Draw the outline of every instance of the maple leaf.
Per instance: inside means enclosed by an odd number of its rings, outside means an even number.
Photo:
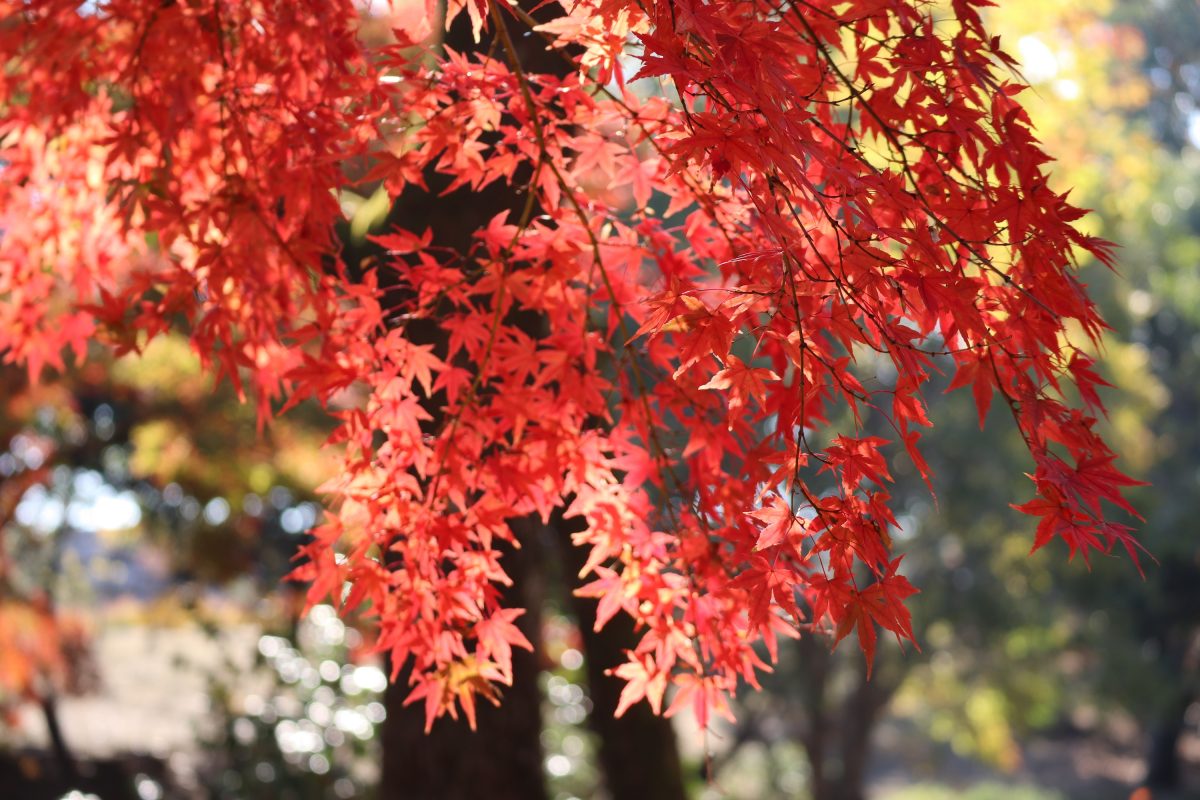
[[[887,444],[887,440],[877,437],[853,438],[839,435],[833,444],[825,449],[830,461],[821,468],[825,471],[840,467],[842,483],[847,486],[857,486],[864,477],[880,485],[893,480],[885,461],[878,448]]]
[[[734,417],[749,401],[765,399],[766,394],[766,381],[779,381],[779,376],[772,370],[767,368],[751,367],[735,356],[729,358],[729,366],[715,373],[709,381],[699,387],[703,390],[718,390],[727,392],[729,416]]]
[[[512,684],[512,647],[515,646],[532,651],[533,646],[513,621],[524,614],[524,609],[501,609],[476,624],[473,633],[478,643],[477,657],[482,661],[494,662],[504,684]]]
[[[795,598],[797,585],[803,580],[792,567],[782,560],[769,561],[760,556],[752,560],[750,568],[737,577],[733,584],[745,590],[749,594],[748,619],[752,627],[770,627],[772,607],[777,606],[797,621],[802,617]]]
[[[1029,515],[1041,517],[1030,552],[1032,554],[1050,542],[1055,532],[1060,519],[1067,513],[1061,504],[1044,499],[1039,497],[1020,505],[1012,504],[1013,508]]]
[[[788,502],[775,493],[771,498],[770,505],[751,512],[747,512],[747,516],[754,518],[764,525],[754,546],[754,550],[762,550],[788,542],[792,533],[799,525],[798,521]]]
[[[596,566],[594,570],[599,577],[595,580],[576,589],[575,594],[582,597],[592,597],[599,598],[599,603],[593,628],[598,631],[625,605],[625,586],[619,574],[609,568]]]
[[[671,717],[690,703],[697,722],[701,729],[706,729],[712,713],[716,713],[730,722],[734,721],[725,690],[712,678],[698,677],[689,673],[684,673],[676,681],[678,689],[664,716]]]
[[[1102,379],[1092,368],[1095,364],[1094,360],[1081,353],[1075,353],[1068,364],[1068,369],[1081,396],[1090,408],[1103,411],[1104,406],[1096,390],[1097,386],[1112,387],[1109,383]]]
[[[452,662],[435,675],[417,679],[416,684],[405,699],[405,706],[424,699],[426,732],[430,731],[435,720],[444,712],[448,712],[453,718],[457,718],[457,708],[460,704],[472,731],[476,728],[475,698],[480,695],[494,705],[499,705],[500,696],[494,685],[495,673],[486,662],[480,662],[472,656],[466,656],[459,660]]]
[[[990,363],[984,354],[976,355],[972,353],[958,363],[954,376],[946,390],[949,391],[970,385],[975,398],[980,430],[984,428],[986,419],[992,399],[995,380]]]
[[[896,635],[897,641],[914,640],[910,614],[902,602],[917,591],[904,576],[896,574],[902,557],[898,557],[889,564],[886,573],[865,590],[853,592],[850,600],[841,611],[835,633],[835,646],[853,630],[857,629],[860,646],[866,659],[868,678],[871,672],[875,655],[877,636],[875,628],[876,624]]]
[[[619,718],[634,704],[645,698],[655,713],[660,713],[663,697],[667,686],[668,674],[656,669],[654,659],[648,655],[636,656],[630,653],[630,660],[609,671],[613,675],[627,681],[621,692],[614,715]]]

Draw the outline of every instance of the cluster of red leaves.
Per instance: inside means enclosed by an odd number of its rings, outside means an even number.
[[[364,69],[353,10],[341,3],[239,2],[186,3],[121,0],[93,4],[59,0],[0,3],[0,50],[9,60],[0,80],[2,179],[0,183],[0,294],[0,346],[8,360],[26,364],[34,379],[44,364],[59,366],[65,344],[80,354],[98,326],[121,349],[133,348],[174,324],[186,325],[206,361],[235,381],[251,373],[264,404],[279,391],[280,377],[297,362],[292,350],[314,334],[304,324],[323,324],[338,314],[336,278],[322,275],[322,259],[334,248],[334,222],[341,213],[332,189],[342,182],[342,161],[366,131],[352,122],[377,89]]]
[[[616,673],[629,682],[621,703],[692,705],[703,725],[743,679],[753,684],[780,636],[821,628],[857,638],[870,660],[879,627],[903,640],[914,637],[903,600],[913,592],[892,549],[887,445],[898,445],[930,481],[918,444],[928,420],[921,390],[940,368],[973,391],[982,420],[997,393],[1009,408],[1032,454],[1037,498],[1019,508],[1041,518],[1035,547],[1061,536],[1075,553],[1137,547],[1127,528],[1102,517],[1102,499],[1129,511],[1111,452],[1094,432],[1098,377],[1076,337],[1095,343],[1104,326],[1072,268],[1078,251],[1110,263],[1109,247],[1072,227],[1083,213],[1046,186],[1046,162],[1005,71],[1013,64],[981,26],[978,0],[810,0],[570,0],[557,19],[540,26],[518,6],[489,0],[451,0],[447,23],[464,10],[489,48],[468,56],[430,43],[436,4],[395,1],[394,42],[369,49],[357,40],[350,0],[116,0],[96,4],[38,0],[0,4],[0,50],[14,55],[1,76],[0,349],[35,372],[98,329],[122,348],[172,325],[184,326],[202,354],[233,379],[250,374],[265,410],[273,397],[315,397],[336,407],[345,469],[327,485],[331,511],[305,552],[312,592],[379,615],[379,645],[412,667],[413,700],[424,700],[430,722],[511,681],[511,648],[529,646],[501,601],[503,543],[514,542],[513,519],[560,510],[583,521],[574,542],[590,552],[580,593],[601,598],[598,626],[619,612],[637,620],[642,640]],[[338,190],[352,161],[399,198],[438,171],[456,188],[505,183],[526,200],[520,212],[491,219],[466,253],[448,249],[422,230],[394,229],[378,240],[392,255],[380,271],[350,282],[332,240]],[[572,68],[540,75],[522,66],[516,35],[542,37]],[[891,440],[863,432],[868,415],[886,421]],[[431,344],[409,331],[432,324],[441,333]],[[364,400],[345,407],[346,387]]]

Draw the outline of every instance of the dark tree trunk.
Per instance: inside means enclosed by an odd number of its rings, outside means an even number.
[[[78,781],[79,776],[75,760],[65,739],[59,719],[56,700],[52,694],[47,694],[41,698],[40,702],[51,746],[55,759],[59,780],[64,787],[74,786]]]
[[[539,675],[541,572],[537,559],[546,557],[527,530],[520,532],[523,548],[504,555],[504,567],[514,582],[504,599],[504,606],[528,609],[518,624],[536,649],[531,653],[517,649],[513,653],[514,685],[505,691],[499,708],[479,699],[477,731],[472,732],[465,722],[440,719],[429,734],[424,733],[424,710],[418,705],[403,707],[407,691],[407,672],[402,672],[386,694],[387,717],[382,732],[383,759],[380,800],[451,800],[486,797],[496,800],[542,800],[546,795],[542,766]],[[478,192],[460,190],[444,197],[441,193],[450,179],[431,170],[424,176],[431,190],[427,195],[411,187],[392,206],[384,225],[388,228],[397,225],[413,231],[432,230],[434,246],[454,249],[465,256],[472,250],[474,232],[503,210],[516,217],[524,200],[513,188],[523,186],[529,174],[518,172],[511,185],[495,183]],[[539,36],[514,34],[518,55],[525,70],[566,74],[569,66],[560,53],[549,52]],[[447,34],[445,43],[460,53],[486,52],[491,44],[488,37],[476,44],[464,14]],[[372,243],[348,241],[343,255],[352,275],[358,275],[368,257],[379,259],[384,255]],[[406,327],[407,337],[418,343],[445,346],[445,333],[437,324],[417,322]],[[521,5],[545,21],[562,14],[559,5],[523,0]],[[536,336],[542,320],[531,316],[512,321]],[[428,409],[436,423],[442,416],[437,405]],[[390,289],[387,271],[381,273],[381,285]]]
[[[815,800],[824,800],[827,796],[826,754],[830,730],[826,714],[826,695],[832,658],[826,641],[821,637],[809,634],[801,637],[797,643],[801,662],[801,689],[804,712],[804,730],[801,738],[810,767],[810,793]]]
[[[533,652],[513,649],[514,684],[504,692],[499,708],[480,698],[477,703],[477,729],[473,732],[465,721],[441,718],[426,735],[423,703],[403,706],[407,690],[407,669],[387,689],[385,704],[388,715],[382,730],[383,760],[379,800],[473,800],[484,797],[494,800],[544,800],[546,796],[542,769],[540,691],[537,683],[541,599],[538,588],[536,546],[523,541],[523,548],[505,553],[505,567],[515,583],[505,596],[505,605],[530,609],[517,623],[535,648]]]
[[[424,732],[424,713],[422,705],[402,706],[408,693],[407,670],[402,671],[385,695],[387,718],[383,725],[380,800],[467,800],[485,796],[497,800],[543,800],[546,796],[542,766],[539,673],[541,591],[537,549],[532,537],[518,531],[523,547],[503,554],[503,565],[514,584],[504,595],[504,606],[528,609],[517,624],[536,649],[531,653],[518,648],[513,651],[514,685],[503,692],[501,705],[495,708],[484,698],[477,698],[477,730],[473,733],[464,720],[438,719],[429,735]],[[498,212],[514,207],[517,200],[509,187],[494,184],[480,193],[456,192],[444,198],[435,197],[446,177],[430,175],[431,196],[412,191],[395,204],[387,220],[413,230],[433,229],[435,244],[468,253],[473,233]],[[437,324],[422,320],[405,328],[410,341],[444,347],[446,334]],[[427,409],[438,425],[443,410],[433,404]]]
[[[857,662],[857,683],[842,703],[839,722],[841,728],[840,745],[841,772],[835,791],[827,800],[862,800],[865,796],[865,781],[870,752],[872,734],[882,712],[899,686],[900,678],[889,674],[885,663],[876,664],[876,673],[868,679],[865,664],[856,652]]]
[[[1178,743],[1185,728],[1185,714],[1195,697],[1189,692],[1179,694],[1152,728],[1147,759],[1146,785],[1155,789],[1177,789],[1181,782],[1182,774]]]
[[[1152,717],[1146,762],[1145,784],[1152,789],[1170,790],[1179,788],[1183,780],[1183,766],[1179,750],[1179,741],[1185,730],[1187,710],[1200,694],[1200,634],[1185,613],[1174,619],[1147,621],[1147,627],[1168,622],[1165,633],[1157,640],[1162,650],[1164,663],[1170,665],[1170,680],[1173,686],[1168,696],[1156,708]],[[1195,582],[1194,566],[1168,562],[1163,566],[1164,592],[1186,598]]]
[[[573,579],[586,562],[586,553],[580,548],[573,546],[568,536],[560,535],[557,541],[564,554],[565,575],[572,608],[578,622],[585,651],[585,669],[593,708],[588,721],[599,738],[599,758],[609,795],[615,800],[685,800],[686,796],[675,736],[670,721],[654,714],[645,702],[634,705],[620,718],[613,717],[625,682],[605,673],[627,660],[623,651],[635,648],[637,639],[632,620],[624,614],[617,614],[599,633],[593,630],[598,602],[593,599],[573,595]]]
[[[811,768],[810,794],[813,800],[864,800],[872,734],[881,715],[903,679],[904,668],[888,661],[885,653],[880,653],[872,677],[868,680],[861,654],[853,652],[853,684],[844,695],[837,695],[831,676],[839,660],[828,649],[830,640],[817,636],[804,636],[799,643],[802,658],[804,715],[806,723],[802,739]]]
[[[387,717],[382,730],[383,762],[380,789],[380,800],[463,800],[486,797],[496,800],[543,800],[546,796],[541,745],[540,690],[538,686],[540,641],[541,576],[537,559],[542,556],[528,525],[515,525],[524,547],[505,553],[503,566],[514,582],[503,601],[505,606],[528,609],[518,624],[535,649],[532,653],[516,648],[513,654],[514,685],[504,692],[498,708],[481,698],[477,702],[477,730],[472,732],[465,721],[439,720],[428,735],[424,730],[424,712],[419,703],[406,707],[407,671],[402,672],[386,692]],[[472,249],[474,233],[501,211],[516,213],[523,201],[511,186],[496,183],[478,192],[460,190],[447,196],[439,195],[450,179],[431,170],[425,177],[432,191],[427,195],[411,188],[394,204],[387,217],[387,227],[399,225],[416,232],[431,228],[435,245],[454,249],[465,256]],[[547,54],[539,38],[523,36],[518,46],[527,69],[566,71],[560,56]],[[488,47],[473,42],[467,21],[461,17],[448,34],[446,43],[462,54]],[[408,325],[407,332],[412,341],[443,347],[446,333],[434,323]],[[383,256],[368,243],[356,243],[346,250],[347,262],[362,262],[368,255]],[[516,321],[535,335],[540,321],[533,318]],[[541,15],[551,17],[560,11],[557,5],[542,10]],[[435,422],[441,419],[441,408],[429,408]],[[519,174],[513,185],[522,185]]]

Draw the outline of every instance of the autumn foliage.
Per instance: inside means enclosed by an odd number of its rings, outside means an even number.
[[[527,516],[576,518],[575,543],[589,552],[579,593],[600,598],[597,626],[619,613],[636,619],[641,641],[615,673],[627,681],[620,710],[644,698],[656,710],[693,706],[702,724],[774,657],[777,637],[823,630],[856,638],[871,660],[879,631],[913,640],[901,554],[895,551],[890,465],[907,459],[933,488],[920,443],[929,420],[922,389],[940,372],[973,395],[982,424],[995,397],[1029,446],[1033,497],[1017,507],[1038,518],[1034,549],[1061,537],[1072,555],[1138,547],[1128,527],[1105,517],[1104,502],[1131,513],[1112,453],[1095,431],[1100,380],[1091,355],[1104,326],[1074,269],[1084,253],[1111,265],[1111,246],[1076,229],[1083,212],[1047,185],[1047,162],[1020,104],[1020,76],[979,17],[986,0],[800,0],[571,0],[541,25],[520,5],[488,0],[451,0],[445,21],[432,0],[392,0],[387,43],[366,44],[352,0],[8,0],[0,5],[0,229],[0,353],[36,377],[97,341],[126,352],[171,327],[186,332],[209,367],[250,390],[264,416],[311,397],[337,417],[342,470],[326,484],[329,512],[303,553],[313,599],[330,596],[378,617],[378,645],[412,668],[412,694],[429,718],[466,712],[511,679],[511,648],[529,646],[500,600],[513,521]],[[402,223],[377,237],[390,257],[362,272],[344,265],[335,233],[341,188],[382,183],[391,199],[424,189],[434,174],[454,189],[509,185],[518,210],[492,218],[464,253]],[[440,46],[439,33],[464,14],[482,45],[471,55]],[[552,50],[564,67],[538,74],[521,60],[531,39]]]

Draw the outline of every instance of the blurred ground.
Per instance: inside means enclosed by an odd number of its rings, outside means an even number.
[[[239,665],[248,674],[260,632],[257,627],[247,624],[224,626],[218,640],[196,625],[157,627],[130,624],[108,626],[94,639],[94,658],[99,673],[97,691],[82,696],[61,698],[57,709],[71,752],[81,760],[113,759],[132,754],[147,755],[166,764],[175,784],[186,789],[195,788],[202,741],[212,725],[211,676],[230,671],[230,666]],[[38,708],[26,705],[10,738],[14,743],[47,750],[48,736],[44,717]]]
[[[212,725],[211,674],[250,674],[261,630],[244,623],[222,626],[219,638],[195,625],[159,627],[113,623],[97,633],[95,659],[99,672],[96,692],[85,696],[62,698],[59,714],[71,748],[82,762],[144,755],[166,764],[170,784],[189,796],[198,790],[197,774],[203,754],[200,744]],[[911,722],[892,717],[879,727],[869,783],[872,797],[881,800],[939,800],[959,797],[979,800],[1122,800],[1129,797],[1145,769],[1134,731],[1115,726],[1106,731],[1037,738],[1023,744],[1020,768],[1007,775],[928,739]],[[1188,767],[1188,788],[1173,795],[1156,795],[1155,800],[1200,799],[1200,735],[1186,734],[1182,747]],[[45,721],[37,708],[24,709],[18,728],[7,737],[15,744],[46,748]],[[249,696],[259,690],[249,677],[236,690]]]
[[[934,744],[903,720],[888,719],[879,727],[870,783],[874,797],[884,800],[953,797],[988,798],[1088,800],[1127,800],[1146,771],[1140,742],[1128,731],[1077,733],[1035,738],[1023,744],[1021,766],[1011,774],[1002,773],[976,760],[956,755],[948,746]],[[1186,762],[1185,788],[1173,794],[1155,794],[1155,800],[1183,800],[1200,797],[1200,735],[1186,734],[1181,745]],[[945,795],[935,792],[934,786],[951,791]]]

